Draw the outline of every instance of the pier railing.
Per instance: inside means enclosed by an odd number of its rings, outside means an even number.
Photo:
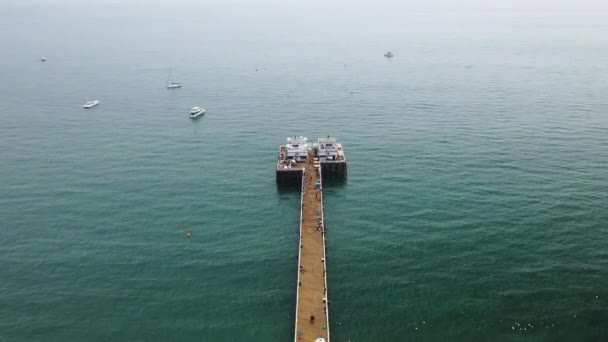
[[[299,271],[301,264],[302,242],[303,217],[303,210],[304,196],[305,184],[304,180],[306,169],[302,169],[302,174],[300,206],[299,232],[298,241],[298,269]],[[300,289],[300,282],[301,272],[298,272],[297,283],[296,303],[294,331],[294,341],[297,341],[298,337],[298,326],[297,322],[298,318],[298,312]]]
[[[323,193],[323,187],[322,172],[320,164],[318,168],[319,175],[320,187],[319,185],[321,216],[321,221],[323,226],[322,230],[323,238],[323,254],[324,292],[326,319],[327,342],[331,341],[330,339],[329,304],[328,293],[327,270],[326,243],[326,223],[324,219]]]

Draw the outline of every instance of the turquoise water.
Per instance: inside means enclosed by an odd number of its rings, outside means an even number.
[[[276,188],[274,177],[275,154],[287,135],[335,136],[344,144],[349,166],[348,182],[325,187],[332,341],[599,341],[608,339],[608,197],[608,26],[605,12],[419,12],[271,6],[99,7],[57,6],[27,7],[0,5],[0,162],[0,341],[288,341],[293,337],[299,193]],[[169,64],[184,88],[170,92],[164,88]],[[209,111],[198,121],[187,119],[188,110],[198,104]],[[90,111],[82,109],[83,102],[98,98],[102,104]],[[381,55],[390,48],[397,56],[389,61]]]

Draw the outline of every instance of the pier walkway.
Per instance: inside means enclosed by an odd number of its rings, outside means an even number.
[[[295,328],[295,342],[309,342],[324,341],[329,342],[329,311],[328,307],[325,244],[325,229],[323,217],[322,185],[321,172],[318,162],[313,161],[314,155],[310,153],[307,163],[298,163],[298,167],[303,167],[305,170],[302,175],[301,213],[300,224],[300,247],[298,267],[298,283]]]

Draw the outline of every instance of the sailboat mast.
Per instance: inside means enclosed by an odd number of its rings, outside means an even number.
[[[167,86],[169,89],[180,88],[181,88],[181,84],[177,82],[174,82],[172,75],[172,67],[170,67],[169,70],[167,82]]]

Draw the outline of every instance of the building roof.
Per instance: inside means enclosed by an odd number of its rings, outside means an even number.
[[[306,144],[307,142],[307,138],[302,136],[293,136],[295,137],[291,137],[287,138],[287,143],[290,145],[297,145]]]
[[[319,138],[318,141],[319,144],[335,144],[337,142],[335,138],[332,138],[328,136],[327,138]]]

